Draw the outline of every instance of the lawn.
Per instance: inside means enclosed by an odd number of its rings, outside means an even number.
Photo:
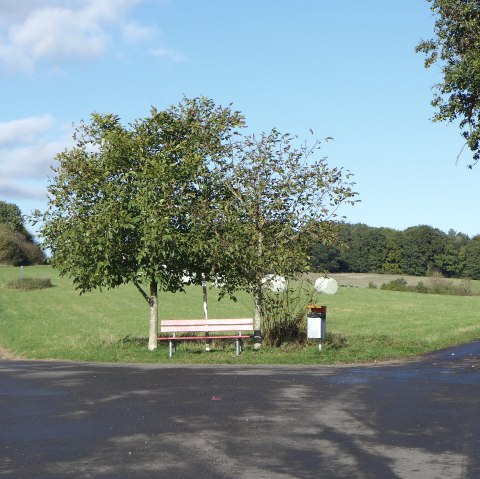
[[[175,358],[169,359],[167,344],[161,344],[157,351],[150,352],[146,349],[148,329],[149,307],[134,286],[124,286],[114,290],[93,292],[79,295],[68,279],[59,277],[56,271],[49,267],[31,267],[22,269],[24,277],[49,277],[55,287],[32,291],[11,290],[5,287],[8,280],[19,277],[21,268],[0,267],[0,344],[12,354],[23,358],[95,361],[254,364],[322,364],[368,362],[407,357],[480,338],[480,296],[457,297],[386,291],[364,288],[340,288],[336,295],[321,296],[321,302],[327,306],[327,330],[347,340],[341,348],[325,347],[319,352],[314,341],[304,347],[290,346],[253,351],[249,343],[241,356],[235,357],[233,341],[219,341],[211,352],[207,354],[199,344],[180,344]],[[201,288],[188,286],[185,293],[161,293],[159,300],[159,318],[188,318],[201,317],[203,313]],[[217,290],[211,289],[209,293],[209,317],[242,317],[254,313],[250,299],[245,295],[240,295],[237,303],[226,299],[217,302]]]

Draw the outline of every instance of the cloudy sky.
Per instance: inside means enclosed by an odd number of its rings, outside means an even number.
[[[95,111],[118,113],[125,123],[147,115],[152,105],[162,108],[178,102],[184,96],[207,95],[222,105],[231,103],[245,114],[252,131],[267,131],[273,127],[305,137],[311,127],[318,137],[335,137],[322,150],[331,165],[342,166],[354,173],[361,203],[341,210],[349,221],[400,229],[424,223],[447,231],[451,228],[472,235],[480,233],[480,223],[474,210],[480,169],[467,170],[472,155],[466,150],[458,157],[463,144],[456,125],[431,124],[431,85],[440,80],[438,68],[424,70],[422,57],[413,51],[419,40],[432,36],[433,20],[426,0],[346,0],[333,2],[329,0],[148,0],[0,0],[0,200],[16,203],[25,214],[46,207],[46,187],[56,153],[71,145],[72,127]]]

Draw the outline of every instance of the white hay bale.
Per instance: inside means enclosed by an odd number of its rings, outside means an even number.
[[[323,277],[319,277],[315,282],[314,287],[317,292],[324,294],[336,294],[338,289],[338,284],[336,280],[332,278]]]
[[[288,287],[288,283],[285,277],[279,275],[271,274],[267,274],[262,280],[262,285],[266,288],[273,292],[278,293],[286,291]]]

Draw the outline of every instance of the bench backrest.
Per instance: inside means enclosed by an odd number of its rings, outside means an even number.
[[[161,332],[204,332],[227,331],[248,331],[253,330],[253,318],[236,318],[234,319],[201,319],[169,320],[160,320]]]

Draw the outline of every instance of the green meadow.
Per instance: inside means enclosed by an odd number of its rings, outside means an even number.
[[[208,354],[199,343],[180,343],[173,359],[168,358],[168,343],[162,344],[153,353],[147,350],[149,307],[133,285],[124,286],[114,290],[95,291],[81,295],[74,289],[70,280],[59,276],[50,266],[23,267],[23,277],[50,278],[53,288],[25,291],[6,288],[7,281],[21,277],[20,268],[0,267],[0,345],[14,358],[118,362],[253,364],[325,364],[371,362],[405,358],[480,338],[480,296],[450,296],[389,291],[365,288],[340,288],[336,295],[321,296],[321,303],[327,306],[327,331],[343,341],[328,343],[319,351],[314,340],[305,346],[291,345],[254,351],[250,342],[246,342],[246,349],[239,357],[235,356],[234,340],[217,341]],[[161,293],[159,300],[159,318],[194,318],[203,316],[201,287],[188,286],[185,293]],[[209,289],[209,317],[241,317],[254,314],[249,296],[240,295],[236,303],[228,299],[217,300],[217,289]],[[474,288],[480,287],[474,282]]]

